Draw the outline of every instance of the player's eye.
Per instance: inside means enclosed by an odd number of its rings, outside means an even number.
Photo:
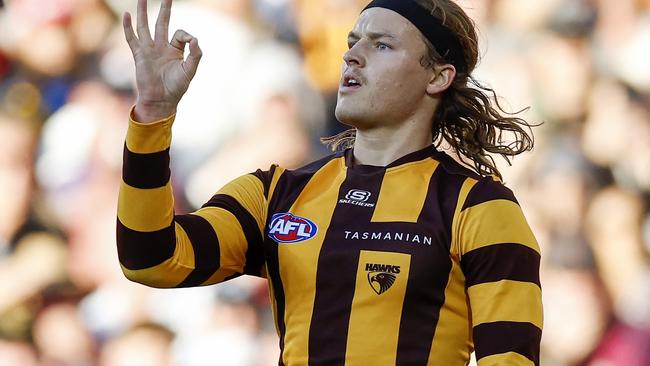
[[[381,42],[377,42],[376,44],[376,48],[380,50],[384,50],[392,48],[390,46],[386,44]]]

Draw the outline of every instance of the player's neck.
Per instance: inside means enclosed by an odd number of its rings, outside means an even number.
[[[354,163],[358,164],[380,166],[385,166],[405,155],[424,148],[428,146],[432,143],[432,137],[430,129],[426,123],[406,123],[399,126],[383,126],[365,130],[357,129],[354,147]]]

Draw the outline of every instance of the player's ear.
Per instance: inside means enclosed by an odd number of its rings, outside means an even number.
[[[456,75],[456,70],[454,66],[450,64],[444,64],[440,65],[434,65],[432,74],[428,84],[426,90],[429,95],[436,95],[442,93],[450,87],[454,80]]]

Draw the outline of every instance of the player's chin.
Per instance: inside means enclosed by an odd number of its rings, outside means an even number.
[[[359,109],[357,104],[356,106],[352,103],[346,103],[339,100],[336,106],[335,111],[335,116],[338,121],[344,124],[348,125],[352,127],[358,127],[359,125],[363,125],[363,121],[367,119],[366,113]]]

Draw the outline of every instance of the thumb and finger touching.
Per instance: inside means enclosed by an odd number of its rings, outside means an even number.
[[[183,69],[189,78],[192,79],[196,73],[196,69],[198,68],[201,57],[203,54],[199,45],[199,40],[186,33],[185,42],[189,43],[190,52],[187,57],[183,63]]]
[[[132,52],[134,57],[141,46],[154,44],[170,46],[183,53],[186,44],[189,44],[189,53],[181,65],[185,73],[189,79],[193,78],[196,72],[202,53],[198,43],[198,39],[183,30],[177,30],[169,43],[167,43],[168,35],[169,22],[171,11],[171,0],[162,0],[160,10],[156,21],[154,38],[152,39],[148,25],[147,10],[147,4],[146,0],[139,0],[137,7],[137,20],[136,31],[134,31],[132,23],[131,14],[127,12],[124,13],[122,21],[124,30],[125,38]]]
[[[189,53],[182,65],[184,71],[190,80],[194,76],[198,67],[198,64],[202,55],[202,52],[198,44],[198,39],[192,36],[188,33],[182,30],[177,30],[172,39],[171,44],[173,47],[183,51],[185,47],[185,44],[189,44]]]

